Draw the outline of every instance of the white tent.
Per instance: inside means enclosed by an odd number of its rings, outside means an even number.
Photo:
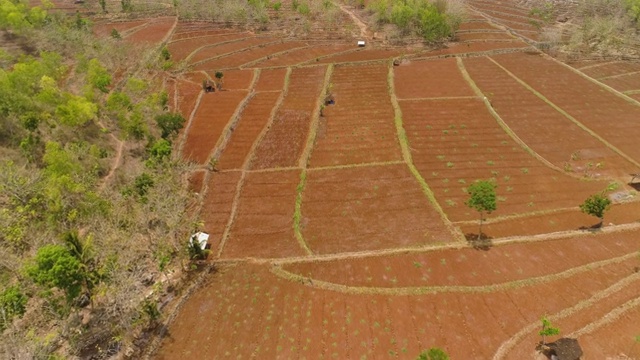
[[[208,242],[209,236],[209,234],[202,232],[198,232],[190,236],[190,244],[193,244],[194,240],[197,241],[198,244],[203,251],[206,247]]]

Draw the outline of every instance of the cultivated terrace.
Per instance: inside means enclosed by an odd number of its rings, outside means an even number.
[[[640,149],[640,0],[97,0],[0,0],[0,359],[517,359],[626,360],[640,358]]]

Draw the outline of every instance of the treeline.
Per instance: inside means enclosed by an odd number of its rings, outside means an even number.
[[[413,35],[422,37],[426,42],[433,43],[441,42],[452,37],[464,18],[465,14],[464,5],[460,2],[456,0],[373,0],[368,3],[367,8],[374,14],[374,22],[379,25],[392,24],[396,26],[402,36]]]
[[[0,358],[67,358],[71,356],[106,355],[125,349],[132,349],[137,338],[160,317],[158,303],[179,280],[171,280],[170,273],[183,269],[188,272],[188,254],[185,241],[197,222],[189,208],[193,200],[183,183],[186,166],[172,155],[172,143],[184,122],[182,116],[168,111],[169,96],[163,89],[163,67],[168,57],[157,48],[135,48],[116,38],[97,39],[92,33],[90,21],[78,15],[69,16],[27,6],[26,0],[0,0],[0,31],[28,45],[25,51],[0,49],[0,332]]]

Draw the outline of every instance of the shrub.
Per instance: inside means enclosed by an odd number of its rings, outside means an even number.
[[[183,128],[183,125],[185,121],[184,117],[178,113],[167,113],[159,115],[155,119],[162,132],[161,137],[165,139],[169,138],[177,134],[179,130]]]
[[[25,312],[26,308],[27,298],[20,290],[17,286],[13,286],[7,288],[0,293],[0,330],[4,330],[6,327],[12,320],[16,316],[21,317]]]

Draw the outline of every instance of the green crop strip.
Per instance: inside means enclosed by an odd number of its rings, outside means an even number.
[[[303,194],[306,184],[307,173],[306,169],[303,169],[300,175],[300,181],[296,189],[296,194],[295,209],[293,217],[293,225],[294,233],[299,244],[305,251],[309,255],[313,255],[311,250],[306,243],[302,234],[300,225],[302,217],[302,212],[301,214],[302,206]]]

